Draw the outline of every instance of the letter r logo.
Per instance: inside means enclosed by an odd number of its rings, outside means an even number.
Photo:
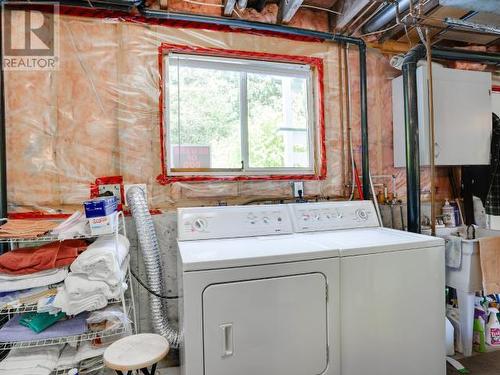
[[[4,30],[3,39],[4,55],[9,56],[55,56],[56,18],[58,9],[54,3],[43,3],[43,11],[31,8],[25,3],[7,1],[2,3],[3,9],[3,20]]]

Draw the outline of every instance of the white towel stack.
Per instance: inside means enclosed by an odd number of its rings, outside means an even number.
[[[0,364],[0,375],[10,375],[14,374],[19,375],[48,375],[56,368],[62,347],[62,345],[54,345],[52,346],[30,348],[15,348],[10,351],[8,355]]]
[[[92,244],[73,262],[70,268],[72,272],[79,273],[83,273],[87,275],[89,280],[105,280],[110,286],[117,285],[123,281],[125,277],[124,268],[124,262],[127,257],[130,245],[128,240],[125,236],[118,234],[118,242],[113,235],[103,236],[98,239]]]
[[[69,315],[75,315],[84,311],[92,311],[105,307],[110,299],[118,298],[127,286],[125,282],[127,267],[127,259],[130,243],[126,237],[118,234],[118,240],[113,236],[100,237],[92,244],[72,263],[70,275],[65,279],[64,286],[58,289],[53,305]]]

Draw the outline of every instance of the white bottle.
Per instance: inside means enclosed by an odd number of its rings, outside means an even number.
[[[488,322],[486,326],[486,344],[493,346],[500,346],[500,323],[497,317],[497,313],[499,313],[499,310],[495,308],[489,308],[489,317]]]
[[[446,227],[454,227],[456,226],[455,219],[455,210],[453,206],[449,203],[448,199],[446,199],[442,209],[443,220]]]

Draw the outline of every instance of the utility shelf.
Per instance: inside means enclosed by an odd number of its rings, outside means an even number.
[[[1,309],[0,311],[0,315],[12,315],[25,313],[30,312],[37,312],[37,304],[27,304],[29,305],[25,305],[15,308],[9,308]],[[110,304],[121,303],[121,299],[112,299],[108,301],[108,305]]]
[[[13,342],[0,342],[0,350],[6,350],[16,348],[29,348],[38,347],[61,344],[70,343],[74,344],[86,341],[91,341],[95,339],[113,337],[128,333],[128,334],[132,334],[132,322],[129,327],[122,326],[122,327],[115,329],[111,329],[94,332],[89,332],[78,335],[70,336],[66,336],[55,338],[36,340]]]
[[[57,234],[51,234],[49,231],[47,234],[39,236],[31,237],[18,237],[0,238],[0,243],[12,244],[23,244],[30,243],[34,244],[44,242],[53,242],[66,240],[79,239],[95,239],[102,235],[94,235],[90,234],[82,235],[78,235],[63,239],[59,239]],[[118,211],[116,219],[118,223],[116,226],[114,235],[121,232],[126,236],[125,223],[124,215],[122,211]],[[113,233],[109,233],[108,235],[113,235]],[[1,220],[9,220],[7,219],[0,219]]]

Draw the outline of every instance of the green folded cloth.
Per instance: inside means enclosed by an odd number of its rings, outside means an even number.
[[[19,321],[20,324],[33,330],[34,332],[39,333],[43,331],[54,324],[58,321],[66,317],[66,315],[63,311],[56,314],[42,313],[38,313],[32,312],[24,314]]]

